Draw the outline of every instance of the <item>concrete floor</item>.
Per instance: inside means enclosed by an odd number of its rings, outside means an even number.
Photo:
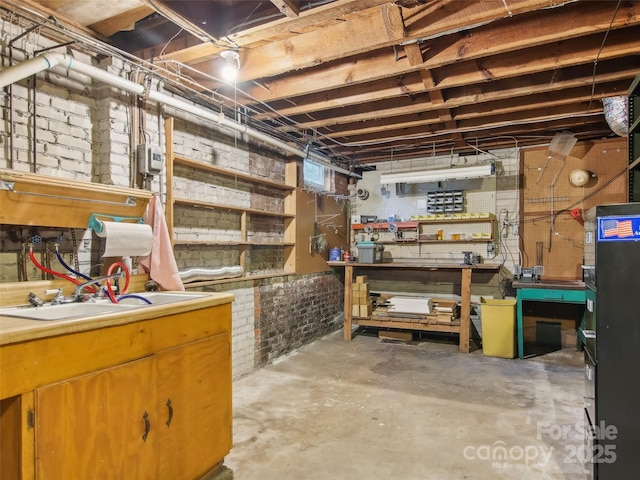
[[[583,383],[582,354],[571,349],[524,360],[486,357],[479,351],[462,355],[455,344],[430,341],[404,343],[379,339],[373,334],[357,335],[351,343],[344,341],[340,330],[234,383],[234,447],[226,458],[220,478],[239,480],[321,480],[514,479],[585,479],[579,459],[583,443],[581,430]]]

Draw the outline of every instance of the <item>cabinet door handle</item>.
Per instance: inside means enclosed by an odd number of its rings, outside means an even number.
[[[147,412],[145,410],[143,417],[142,417],[145,424],[145,430],[142,439],[146,442],[150,429],[150,425],[149,416]]]
[[[172,421],[173,413],[173,409],[172,404],[170,399],[168,399],[165,405],[167,406],[168,410],[168,418],[166,422],[166,425],[169,427]]]

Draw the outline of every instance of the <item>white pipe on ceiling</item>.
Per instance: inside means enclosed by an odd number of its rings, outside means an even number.
[[[0,72],[0,89],[6,86],[46,70],[59,66],[88,76],[111,86],[139,95],[154,101],[195,115],[201,118],[215,122],[234,131],[246,134],[251,137],[304,159],[309,159],[335,171],[358,178],[362,177],[343,168],[334,165],[325,157],[311,152],[302,150],[247,126],[228,119],[221,113],[215,113],[182,100],[151,89],[147,91],[144,86],[105,71],[93,66],[77,61],[71,55],[53,52],[48,52],[18,64],[5,69]]]

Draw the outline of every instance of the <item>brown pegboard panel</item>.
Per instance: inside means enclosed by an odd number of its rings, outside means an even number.
[[[538,265],[540,260],[544,268],[543,279],[578,280],[582,278],[581,268],[583,253],[583,226],[570,213],[577,208],[581,214],[595,205],[625,202],[627,197],[627,177],[625,172],[627,161],[626,141],[622,138],[594,141],[578,142],[566,158],[552,155],[546,147],[523,149],[521,153],[521,168],[523,184],[521,191],[521,221],[520,226],[522,261],[523,268]],[[583,169],[594,173],[595,177],[582,187],[571,186],[569,175],[573,169]]]

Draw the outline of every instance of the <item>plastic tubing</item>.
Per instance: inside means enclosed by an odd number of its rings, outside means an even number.
[[[63,258],[59,251],[58,247],[56,245],[56,251],[55,249],[56,256],[60,264],[68,271],[76,275],[85,279],[86,280],[91,280],[91,277],[83,274],[75,270],[66,263]]]
[[[125,284],[122,290],[122,294],[126,293],[129,284],[130,278],[130,273],[128,267],[122,262],[116,262],[111,265],[107,271],[107,275],[111,275],[115,267],[120,267],[124,270],[125,274]],[[113,303],[118,303],[118,299],[116,298],[111,286],[110,279],[106,279],[105,282],[107,289],[107,293],[109,297]]]
[[[39,263],[36,259],[32,249],[30,248],[29,252],[29,256],[32,262],[38,269],[54,276],[62,278],[75,284],[76,285],[80,285],[84,283],[74,278],[62,273],[54,271],[45,267]],[[84,288],[93,288],[94,293],[96,291],[94,287],[88,286]]]
[[[152,303],[149,299],[144,297],[140,295],[132,294],[126,294],[118,297],[117,298],[118,302],[124,299],[131,298],[139,299],[148,304],[152,304]]]

